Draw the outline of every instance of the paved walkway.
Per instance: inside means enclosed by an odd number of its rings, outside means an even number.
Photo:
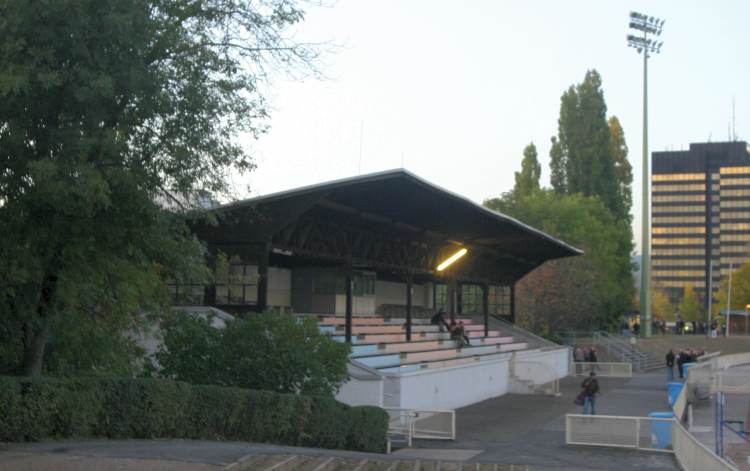
[[[416,445],[422,450],[409,450],[409,455],[426,457],[438,450],[442,454],[451,449],[476,450],[472,461],[512,464],[525,464],[544,469],[569,470],[679,470],[678,465],[671,455],[649,452],[565,445],[565,413],[580,413],[581,408],[572,403],[584,378],[566,378],[561,385],[562,397],[555,397],[508,395],[457,410],[457,440],[453,442],[419,441]],[[628,379],[599,378],[602,394],[597,401],[597,413],[605,415],[645,416],[652,411],[668,411],[665,374],[647,373]]]
[[[456,442],[436,441],[418,441],[414,449],[402,450],[389,456],[331,450],[310,449],[246,443],[191,441],[187,440],[73,441],[0,445],[0,470],[31,471],[88,469],[209,471],[222,469],[250,454],[299,454],[315,456],[338,456],[350,458],[370,458],[384,461],[415,458],[452,461],[463,460],[474,462],[530,465],[536,470],[639,470],[670,471],[679,469],[671,455],[594,447],[569,447],[564,444],[565,413],[577,413],[581,409],[572,403],[582,378],[567,378],[561,384],[562,397],[508,395],[471,406],[457,411],[457,438]],[[629,379],[600,378],[602,393],[597,405],[598,413],[617,415],[647,415],[650,411],[668,410],[665,378],[662,374],[650,373]]]

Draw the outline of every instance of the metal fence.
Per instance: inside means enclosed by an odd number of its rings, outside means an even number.
[[[425,439],[455,440],[455,412],[451,410],[417,410],[398,408],[384,408],[389,416],[389,425],[388,432],[389,448],[394,444],[410,447],[414,438]]]
[[[672,452],[672,428],[675,420],[667,418],[633,417],[619,416],[566,414],[566,444],[627,448],[663,452]]]
[[[673,429],[673,446],[676,458],[682,468],[686,471],[737,471],[737,468],[732,465],[715,454],[698,440],[683,427],[679,423],[675,422]]]
[[[589,375],[591,371],[595,372],[597,376],[608,377],[624,377],[628,378],[632,377],[632,363],[597,362],[593,363],[583,362],[573,362],[571,365],[571,375],[576,376],[584,376]]]

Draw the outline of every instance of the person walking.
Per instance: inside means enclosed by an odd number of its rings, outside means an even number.
[[[596,403],[596,396],[600,390],[598,382],[596,378],[596,372],[591,371],[588,378],[583,382],[581,386],[583,389],[584,394],[583,413],[585,416],[587,411],[590,407],[590,415],[596,415],[596,411],[595,407]]]
[[[669,382],[673,381],[674,377],[674,372],[673,370],[675,362],[675,357],[674,353],[671,348],[666,355],[667,380]]]

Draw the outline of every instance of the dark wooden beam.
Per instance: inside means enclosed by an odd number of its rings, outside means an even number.
[[[406,341],[409,342],[411,341],[412,333],[412,307],[413,285],[413,277],[408,274],[406,281]]]
[[[489,295],[489,290],[490,288],[488,284],[482,284],[482,311],[484,319],[484,335],[485,337],[489,335],[489,305],[488,301]]]
[[[256,308],[257,312],[263,312],[267,308],[268,294],[268,268],[269,264],[270,248],[269,244],[263,244],[258,247],[258,267],[257,302]]]
[[[346,290],[345,335],[345,339],[347,343],[351,344],[352,342],[353,308],[353,275],[351,267],[347,267],[346,274]]]

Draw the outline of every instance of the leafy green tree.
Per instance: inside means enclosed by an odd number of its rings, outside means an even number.
[[[633,180],[632,167],[628,159],[628,149],[621,124],[616,116],[611,116],[608,121],[610,137],[609,141],[611,154],[614,161],[615,180],[617,185],[617,199],[622,205],[622,213],[630,219],[630,214],[632,207],[632,182]]]
[[[607,118],[607,108],[603,93],[601,77],[596,70],[590,70],[586,74],[582,83],[570,87],[562,94],[558,124],[558,135],[551,148],[551,165],[553,176],[553,187],[559,192],[568,194],[581,193],[587,196],[597,195],[617,219],[627,219],[629,214],[622,199],[621,186],[617,176],[615,159],[612,152],[613,148],[610,142],[610,128]],[[620,146],[617,151],[623,151]]]
[[[15,358],[4,362],[5,371],[39,376],[45,369],[45,351],[52,343],[63,349],[63,339],[83,346],[87,329],[77,329],[80,322],[97,322],[110,331],[128,332],[144,321],[143,313],[158,312],[164,304],[163,283],[166,278],[205,280],[202,247],[184,227],[195,197],[226,192],[229,171],[251,171],[254,162],[237,140],[239,132],[258,136],[267,126],[262,82],[274,71],[314,71],[315,51],[290,41],[288,28],[305,18],[295,0],[204,0],[199,2],[163,0],[83,0],[75,2],[2,2],[0,36],[5,39],[0,50],[0,235],[0,319],[3,350]],[[96,361],[86,361],[87,367],[102,368]]]
[[[587,276],[562,276],[555,281],[566,287],[556,291],[563,293],[566,289],[572,293],[580,293],[579,285],[583,282],[596,298],[582,303],[596,309],[596,313],[592,311],[593,323],[600,327],[616,326],[617,320],[631,305],[634,288],[632,269],[629,254],[624,255],[620,248],[631,237],[624,221],[618,221],[597,197],[587,197],[579,194],[571,195],[561,195],[551,190],[542,190],[524,197],[516,198],[501,197],[484,201],[486,207],[512,216],[584,250],[585,254],[581,257],[561,260],[560,264],[575,264],[574,259],[582,258]],[[555,277],[545,277],[538,269],[528,275],[529,282],[536,282],[542,290]],[[581,317],[572,302],[567,312],[572,319]],[[551,301],[546,308],[557,309]],[[585,271],[580,267],[576,267],[577,272]],[[537,312],[544,311],[540,307]]]
[[[333,396],[348,376],[347,369],[349,350],[348,344],[336,342],[319,332],[316,322],[309,318],[297,323],[294,317],[268,313],[228,322],[222,331],[211,326],[211,319],[177,313],[163,325],[164,343],[156,354],[161,376],[198,384],[210,384],[276,391],[275,392]]]
[[[750,262],[747,262],[733,271],[731,283],[731,310],[744,310],[750,302]],[[729,276],[727,275],[722,277],[722,282],[716,294],[716,302],[712,307],[712,316],[716,316],[719,312],[727,310]]]
[[[680,306],[679,305],[682,319],[686,321],[696,321],[700,320],[701,303],[692,285],[688,285],[685,290]]]
[[[662,319],[666,321],[674,321],[675,306],[672,303],[667,293],[662,289],[656,286],[652,291],[652,303],[651,301],[652,315],[655,318]]]
[[[514,192],[519,196],[525,195],[540,190],[541,166],[538,161],[537,156],[537,150],[534,144],[532,142],[524,148],[520,172],[515,172],[515,181]]]

